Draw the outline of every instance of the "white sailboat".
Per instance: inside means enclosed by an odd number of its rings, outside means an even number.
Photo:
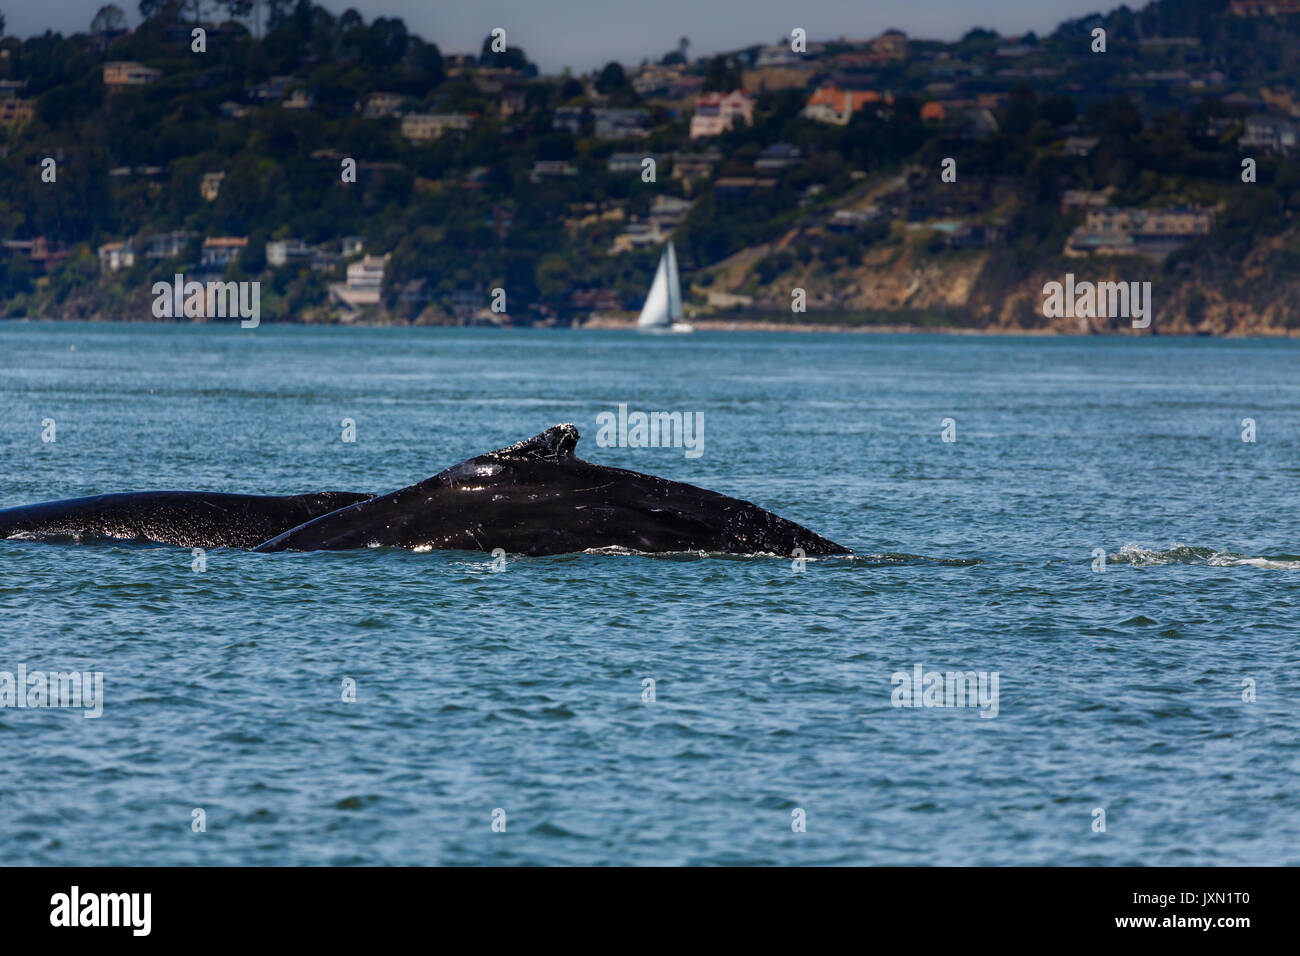
[[[694,331],[692,326],[682,320],[684,316],[680,283],[674,246],[670,240],[662,255],[648,294],[637,322],[638,331],[654,333],[688,333]]]

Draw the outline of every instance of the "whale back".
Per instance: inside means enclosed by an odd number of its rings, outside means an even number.
[[[371,497],[366,494],[350,492],[322,492],[302,495],[268,496],[186,491],[149,491],[107,494],[54,501],[0,510],[0,538],[58,539],[62,538],[134,540],[202,548],[225,547],[251,548],[271,536],[328,513]]]
[[[362,547],[393,546],[422,550],[475,550],[540,555],[600,549],[658,552],[703,551],[707,552],[793,554],[797,548],[807,555],[848,553],[846,549],[756,505],[679,482],[586,462],[575,455],[579,434],[575,425],[565,422],[524,441],[467,460],[411,486],[340,509],[270,539],[253,550],[337,550]]]

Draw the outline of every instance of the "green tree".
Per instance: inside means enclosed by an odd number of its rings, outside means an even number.
[[[127,28],[127,21],[124,12],[114,4],[107,4],[98,10],[91,22],[90,29],[92,33],[116,32]]]
[[[506,49],[498,53],[492,49],[494,38],[489,35],[484,38],[481,48],[479,61],[481,65],[495,68],[525,70],[528,66],[526,55],[522,48],[507,44]]]
[[[622,65],[612,60],[602,69],[597,78],[595,86],[598,92],[608,95],[623,88],[628,83]]]
[[[717,55],[710,60],[706,72],[703,90],[711,92],[728,92],[742,87],[742,75],[740,66],[732,57]]]
[[[411,37],[406,60],[405,92],[422,96],[442,83],[445,77],[443,60],[438,47],[417,37]]]

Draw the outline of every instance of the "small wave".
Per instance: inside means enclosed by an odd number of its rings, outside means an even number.
[[[1216,567],[1234,567],[1247,566],[1267,569],[1300,570],[1300,556],[1287,554],[1276,555],[1250,556],[1209,547],[1198,547],[1175,543],[1165,550],[1149,549],[1136,544],[1126,544],[1118,552],[1107,557],[1107,564],[1126,564],[1138,567],[1144,567],[1174,564],[1201,565]]]
[[[156,541],[145,536],[116,536],[111,534],[92,531],[41,530],[43,531],[21,531],[0,538],[0,542],[7,541],[34,542],[53,545],[61,545],[72,544],[82,546],[119,548],[117,547],[137,548],[177,547],[167,542]]]
[[[708,552],[702,551],[658,552],[650,552],[618,546],[607,546],[603,547],[585,549],[581,553],[591,555],[653,557],[662,557],[671,559],[686,560],[708,557]]]
[[[1249,566],[1267,569],[1300,570],[1300,557],[1290,556],[1284,558],[1250,557],[1227,554],[1215,554],[1207,563],[1212,566],[1234,567],[1239,566]]]
[[[848,558],[854,563],[877,566],[912,565],[927,565],[953,567],[966,567],[984,564],[983,559],[973,558],[957,558],[935,557],[905,553],[882,553],[880,554],[871,554],[853,555]]]
[[[83,536],[81,532],[52,530],[53,531],[19,531],[6,536],[3,540],[28,541],[83,541]],[[100,537],[96,535],[86,535],[84,537],[90,540],[94,540]]]
[[[820,562],[840,562],[853,565],[872,566],[927,565],[963,567],[984,564],[983,560],[976,558],[954,558],[934,557],[905,553],[854,554],[810,556],[801,559],[809,563]],[[669,552],[648,552],[617,546],[584,550],[582,554],[597,555],[649,557],[664,560],[690,561],[694,560],[763,561],[779,560],[789,562],[793,556],[768,552],[741,554],[726,552],[691,551]]]

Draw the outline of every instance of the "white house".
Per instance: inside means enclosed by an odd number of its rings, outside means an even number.
[[[726,94],[718,93],[705,93],[699,99],[695,113],[692,117],[690,128],[690,138],[695,139],[715,136],[731,129],[736,119],[741,118],[748,124],[752,124],[754,101],[752,97],[743,90],[738,89]]]
[[[385,271],[391,255],[386,253],[383,257],[367,255],[347,266],[347,283],[331,285],[330,290],[333,297],[354,311],[363,307],[380,304]]]
[[[267,264],[274,268],[282,267],[293,260],[310,258],[315,252],[300,239],[296,238],[268,241],[265,250]]]
[[[473,124],[473,117],[466,114],[427,114],[411,113],[403,117],[401,123],[401,135],[407,139],[414,141],[430,141],[438,139],[446,130],[469,130]]]
[[[101,269],[111,272],[115,272],[133,267],[135,263],[135,252],[130,240],[105,243],[98,248],[98,255]]]

